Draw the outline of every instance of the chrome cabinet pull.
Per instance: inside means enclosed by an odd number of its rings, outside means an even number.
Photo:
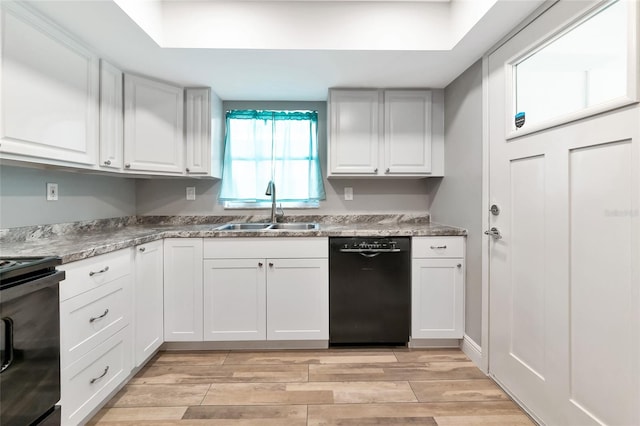
[[[141,252],[143,252],[147,249],[144,247],[140,247],[139,250]]]
[[[261,267],[263,267],[263,263],[262,262],[258,262],[258,266]]]
[[[109,309],[106,309],[102,315],[95,317],[91,317],[89,321],[91,323],[92,323],[97,320],[104,318],[109,312]]]
[[[97,271],[90,271],[89,276],[95,276],[93,275],[104,273],[108,271],[109,270],[109,266],[106,266],[106,267],[96,272]]]
[[[374,174],[375,172],[377,174],[378,172],[378,168],[375,168],[374,170]]]
[[[90,380],[90,384],[94,384],[94,383],[102,378],[107,374],[109,370],[109,366],[106,366],[104,371],[103,374],[97,377]]]
[[[110,160],[106,160],[105,162],[104,160],[104,165],[108,165],[107,166],[111,165],[111,161]]]
[[[445,245],[441,245],[443,246],[430,246],[430,248],[435,250],[436,249],[445,249],[448,247]]]
[[[269,267],[274,267],[274,263],[269,262],[268,266],[269,264]]]
[[[125,168],[129,168],[132,166],[128,163],[126,163],[125,166]]]
[[[388,174],[390,173],[390,168],[386,168],[385,173]]]
[[[186,168],[186,173],[189,173],[190,171],[190,169],[188,168]]]
[[[460,264],[459,262],[456,266],[457,268],[461,268],[462,266],[461,262]]]

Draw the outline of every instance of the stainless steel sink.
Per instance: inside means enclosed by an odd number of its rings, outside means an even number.
[[[256,231],[263,230],[268,228],[273,225],[270,223],[230,223],[223,225],[216,228],[213,230],[220,231],[230,231],[251,230]]]
[[[267,229],[272,230],[319,230],[319,223],[276,223],[271,225],[272,226]]]
[[[251,231],[274,230],[274,231],[281,230],[299,231],[310,230],[319,230],[319,223],[310,223],[304,222],[306,223],[230,223],[213,228],[216,231]]]

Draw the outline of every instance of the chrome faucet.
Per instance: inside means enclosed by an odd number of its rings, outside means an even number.
[[[280,212],[277,211],[276,204],[276,187],[274,181],[270,179],[266,190],[265,195],[271,196],[271,200],[272,204],[271,209],[271,223],[276,223],[278,219],[282,219],[284,216],[284,212],[280,205]]]

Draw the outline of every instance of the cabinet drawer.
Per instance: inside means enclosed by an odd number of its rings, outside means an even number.
[[[412,240],[412,258],[460,258],[465,256],[465,244],[464,237],[414,237]]]
[[[108,283],[126,275],[130,275],[132,268],[132,253],[130,249],[125,249],[64,265],[59,268],[66,271],[66,279],[60,284],[60,300],[62,301],[83,293]]]
[[[94,409],[100,405],[108,395],[120,385],[127,378],[131,371],[132,359],[130,327],[126,327],[61,372],[61,391],[62,425],[78,425]]]
[[[130,322],[131,298],[130,294],[131,288],[131,276],[125,276],[88,292],[62,302],[60,306],[61,360],[61,367],[64,368],[77,360],[83,355]]]

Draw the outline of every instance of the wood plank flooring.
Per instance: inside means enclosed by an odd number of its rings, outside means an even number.
[[[160,352],[88,423],[94,425],[130,425],[139,424],[162,425],[295,426],[357,426],[380,425],[485,426],[522,426],[535,424],[493,381],[485,376],[459,349],[408,350],[410,349],[336,349],[310,351],[230,351]]]

